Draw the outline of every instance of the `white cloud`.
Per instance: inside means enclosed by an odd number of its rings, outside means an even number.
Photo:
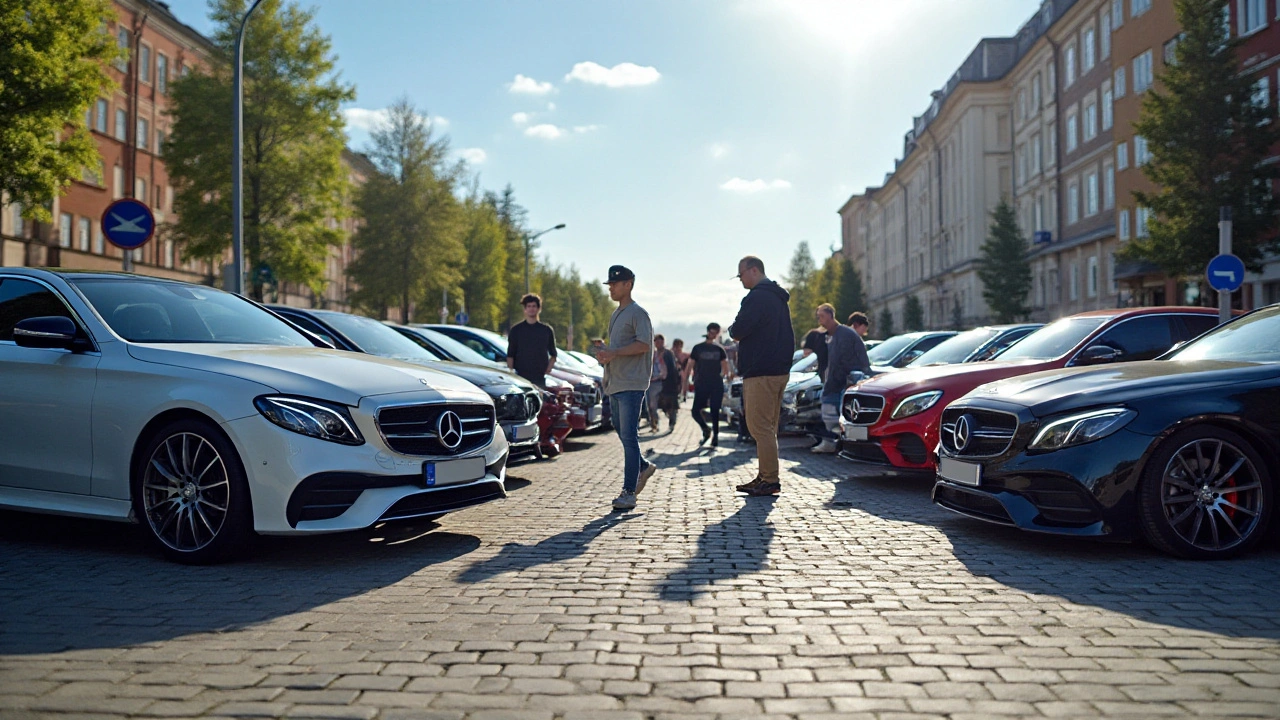
[[[585,133],[592,132],[599,129],[601,126],[593,124],[592,125],[580,126],[575,126],[573,129],[575,133],[581,134]]]
[[[466,148],[459,151],[459,155],[466,161],[471,164],[479,164],[485,162],[487,158],[487,152],[480,148]]]
[[[549,102],[547,106],[547,110],[550,111],[555,111],[556,109],[556,104],[553,102]]]
[[[766,181],[762,179],[748,180],[736,177],[720,185],[722,190],[743,194],[752,194],[770,190],[785,190],[791,188],[791,183],[785,180],[777,179]]]
[[[720,159],[729,153],[730,149],[728,145],[724,143],[714,143],[708,148],[709,153],[713,159]]]
[[[616,65],[610,69],[589,61],[575,64],[570,73],[565,76],[566,81],[576,80],[595,85],[601,85],[614,88],[650,85],[658,81],[661,75],[657,69],[651,66],[640,66],[629,62]]]
[[[527,124],[530,120],[531,117],[529,113],[522,112],[513,113],[511,120],[516,124],[521,125]]]
[[[540,124],[526,128],[524,132],[526,136],[552,140],[562,137],[567,132],[563,129],[551,124]]]
[[[513,82],[508,85],[509,92],[519,94],[544,95],[553,92],[555,89],[551,82],[540,82],[534,79],[517,73]]]
[[[370,132],[380,129],[388,122],[389,114],[387,109],[346,108],[342,111],[348,127]],[[442,128],[448,126],[449,122],[447,118],[435,116],[420,116],[432,128]]]

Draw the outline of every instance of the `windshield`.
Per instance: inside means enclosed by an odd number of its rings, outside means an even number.
[[[430,329],[414,327],[413,331],[419,334],[438,347],[451,359],[461,362],[486,366],[493,365],[493,361],[491,361],[464,344],[448,336]]]
[[[587,366],[568,352],[563,350],[559,350],[556,357],[557,363],[562,364],[571,369],[584,373],[589,374],[593,372],[592,368]]]
[[[998,361],[1015,360],[1046,360],[1061,357],[1075,347],[1095,330],[1112,318],[1105,316],[1092,316],[1088,317],[1065,318],[1052,323],[1030,334],[998,356]]]
[[[903,350],[915,341],[915,336],[905,335],[900,335],[887,339],[868,352],[868,359],[872,365],[887,365]]]
[[[316,314],[319,318],[347,337],[358,347],[367,353],[384,357],[417,360],[438,360],[435,356],[395,330],[376,320],[348,314],[324,312]]]
[[[963,362],[975,351],[999,333],[996,329],[983,327],[974,329],[949,338],[926,352],[915,360],[909,363],[907,367],[918,367],[937,364],[950,364]]]
[[[1229,360],[1249,362],[1280,362],[1280,307],[1273,307],[1252,314],[1211,331],[1177,350],[1169,359],[1177,361],[1212,360]]]
[[[794,373],[815,372],[818,360],[816,354],[812,354],[796,361],[791,367],[790,371]]]
[[[128,341],[139,343],[215,343],[315,347],[306,337],[272,314],[235,295],[207,287],[169,282],[100,278],[84,278],[71,280],[116,334]]]

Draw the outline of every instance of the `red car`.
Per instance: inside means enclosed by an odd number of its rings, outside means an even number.
[[[539,448],[544,457],[555,457],[563,451],[563,442],[573,429],[570,421],[573,402],[573,390],[570,384],[554,378],[547,378],[547,390],[543,392],[543,403],[538,419],[540,434]]]
[[[1157,307],[1092,311],[1060,319],[1031,334],[996,357],[995,361],[903,370],[874,377],[846,391],[841,407],[842,458],[879,467],[885,475],[934,474],[936,463],[942,413],[945,406],[983,384],[1033,372],[1067,367],[1152,359],[1218,325],[1217,309],[1190,307]],[[990,433],[1002,432],[1001,428],[991,428]]]

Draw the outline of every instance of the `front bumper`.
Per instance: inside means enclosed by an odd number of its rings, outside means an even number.
[[[506,437],[510,450],[510,455],[512,459],[529,455],[537,455],[540,439],[540,431],[538,419],[536,417],[527,421],[521,422],[501,422],[500,426]]]

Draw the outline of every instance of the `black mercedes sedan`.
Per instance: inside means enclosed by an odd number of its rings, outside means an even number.
[[[1158,549],[1189,559],[1221,559],[1241,554],[1262,540],[1274,512],[1276,479],[1280,477],[1280,304],[1241,316],[1152,361],[1039,372],[981,386],[944,409],[939,450],[940,464],[932,498],[937,504],[970,517],[1032,531],[1065,535],[1146,539]]]

